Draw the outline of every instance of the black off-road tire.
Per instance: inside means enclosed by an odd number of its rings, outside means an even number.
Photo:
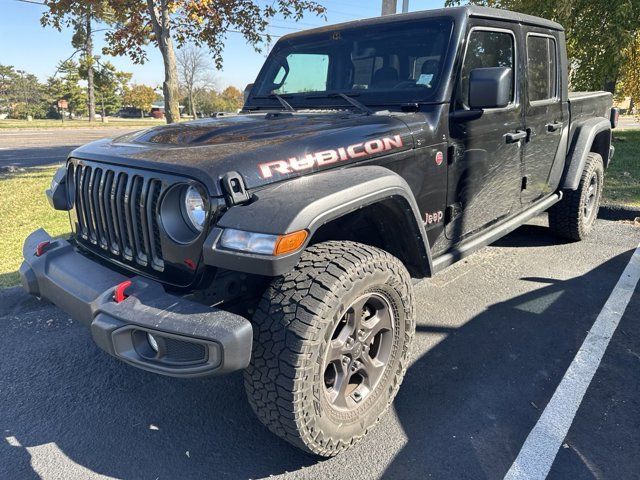
[[[591,152],[587,158],[578,189],[574,190],[564,190],[563,199],[549,210],[549,226],[553,233],[560,237],[576,241],[584,240],[592,230],[599,211],[604,179],[604,167],[602,158],[599,154]],[[590,198],[593,203],[589,204]]]
[[[394,399],[406,371],[415,329],[415,312],[411,277],[399,259],[377,248],[346,241],[331,241],[308,247],[293,270],[273,281],[265,292],[253,319],[254,337],[252,360],[244,375],[248,400],[261,422],[277,435],[305,451],[324,457],[334,456],[356,444],[379,420]],[[394,320],[393,334],[387,337],[390,353],[384,369],[379,369],[379,382],[353,411],[335,409],[326,393],[326,373],[323,362],[335,340],[336,325],[343,322],[347,311],[354,312],[350,305],[368,295],[384,297]]]

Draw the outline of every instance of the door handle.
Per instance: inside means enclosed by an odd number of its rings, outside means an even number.
[[[553,123],[547,124],[546,127],[548,132],[554,132],[562,128],[563,127],[563,123],[561,122],[555,122]]]
[[[505,134],[505,139],[507,144],[515,143],[528,137],[528,132],[524,130],[522,131],[519,130],[514,133],[509,133]]]

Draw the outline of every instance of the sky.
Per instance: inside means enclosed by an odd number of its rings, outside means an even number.
[[[59,61],[67,59],[75,51],[71,45],[72,32],[70,30],[59,32],[51,27],[43,28],[40,24],[39,20],[44,8],[36,4],[23,2],[16,0],[0,0],[0,64],[9,65],[36,75],[43,81],[54,73]],[[316,0],[327,8],[327,21],[310,14],[299,22],[277,18],[272,21],[269,32],[274,37],[319,26],[372,17],[379,15],[381,8],[381,0]],[[223,70],[218,72],[211,63],[211,71],[218,89],[231,85],[243,90],[246,85],[253,82],[265,58],[267,52],[257,53],[246,44],[241,34],[229,33],[225,43]],[[148,61],[143,65],[136,65],[126,57],[110,57],[102,55],[101,61],[111,61],[118,69],[133,73],[133,83],[145,83],[155,88],[161,85],[163,77],[163,67],[160,52],[150,45],[147,49]],[[442,7],[445,0],[410,0],[409,11],[415,11]],[[104,45],[102,33],[96,33],[96,54],[101,54],[100,49]],[[401,10],[402,0],[399,0],[397,9]],[[100,29],[99,25],[93,29]]]

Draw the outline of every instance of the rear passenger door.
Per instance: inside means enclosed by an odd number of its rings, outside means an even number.
[[[522,175],[522,140],[510,140],[510,134],[524,134],[524,118],[521,99],[523,71],[519,68],[519,25],[487,20],[475,20],[470,26],[467,35],[466,48],[458,76],[450,117],[449,127],[453,153],[450,163],[448,187],[448,206],[446,216],[446,236],[456,242],[473,235],[506,217],[520,207],[520,199]],[[511,100],[506,107],[480,110],[471,110],[469,106],[469,79],[471,70],[488,67],[507,67],[513,70],[513,82],[511,92]]]
[[[566,122],[560,91],[560,73],[558,40],[547,31],[531,27],[523,32],[525,36],[526,66],[526,102],[525,121],[529,140],[526,144],[524,152],[525,177],[523,181],[522,200],[523,204],[531,203],[552,192],[556,187],[551,179],[552,169],[559,147]]]

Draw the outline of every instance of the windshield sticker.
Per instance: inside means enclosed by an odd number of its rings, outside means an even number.
[[[293,157],[286,160],[274,161],[258,165],[261,177],[265,179],[272,178],[275,174],[286,175],[292,173],[330,165],[338,162],[364,158],[404,147],[401,135],[396,135],[392,137],[386,137],[335,149],[321,151],[300,157]]]
[[[433,74],[421,74],[418,79],[417,78],[416,84],[421,85],[430,86],[432,80],[434,76]]]

